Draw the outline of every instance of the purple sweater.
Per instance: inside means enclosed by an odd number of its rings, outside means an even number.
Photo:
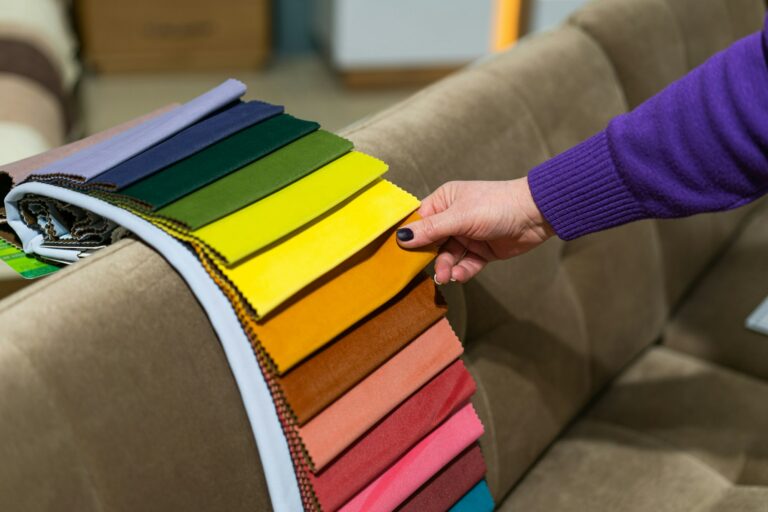
[[[569,240],[585,234],[640,219],[681,217],[703,212],[731,209],[752,201],[768,192],[768,27],[761,31],[737,42],[635,109],[612,120],[604,131],[533,169],[528,178],[535,202],[560,237]]]

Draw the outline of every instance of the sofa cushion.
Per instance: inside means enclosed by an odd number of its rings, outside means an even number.
[[[14,463],[0,465],[0,510],[112,510],[264,510],[271,507],[253,435],[225,355],[201,307],[182,280],[159,255],[139,242],[125,240],[89,258],[88,262],[61,271],[0,302],[0,446],[0,459]]]
[[[768,294],[768,206],[764,205],[757,210],[734,242],[692,291],[667,325],[663,335],[664,343],[671,347],[761,378],[768,380],[768,337],[745,328],[745,319]]]
[[[548,511],[570,510],[611,511],[670,511],[765,510],[768,493],[768,407],[768,383],[704,362],[664,347],[654,347],[643,354],[563,437],[555,443],[503,504],[501,510]]]

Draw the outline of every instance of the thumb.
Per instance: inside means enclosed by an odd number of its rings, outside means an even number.
[[[400,245],[405,248],[416,248],[425,246],[434,243],[440,246],[448,237],[461,235],[461,226],[460,217],[449,209],[442,212],[428,216],[402,227],[397,230],[397,238]]]

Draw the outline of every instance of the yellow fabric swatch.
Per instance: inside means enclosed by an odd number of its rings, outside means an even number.
[[[436,246],[429,246],[413,250],[402,249],[397,242],[395,229],[421,219],[415,212],[363,249],[303,290],[267,317],[257,322],[253,321],[247,322],[248,330],[253,332],[271,358],[281,375],[322,347],[344,331],[380,307],[402,290],[436,256]]]
[[[234,264],[301,227],[337,205],[382,175],[387,169],[386,164],[377,159],[359,152],[351,152],[284,188],[219,220],[192,232],[193,236],[210,246],[230,265]]]
[[[239,290],[259,316],[265,315],[305,287],[347,259],[417,208],[420,202],[414,197],[386,180],[380,179],[342,205],[276,246],[269,248],[234,267],[221,270],[225,275]]]

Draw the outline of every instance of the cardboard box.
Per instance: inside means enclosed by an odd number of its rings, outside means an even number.
[[[269,56],[271,25],[270,0],[77,0],[76,14],[83,45],[85,62],[100,71],[196,71],[253,68],[261,66]]]

